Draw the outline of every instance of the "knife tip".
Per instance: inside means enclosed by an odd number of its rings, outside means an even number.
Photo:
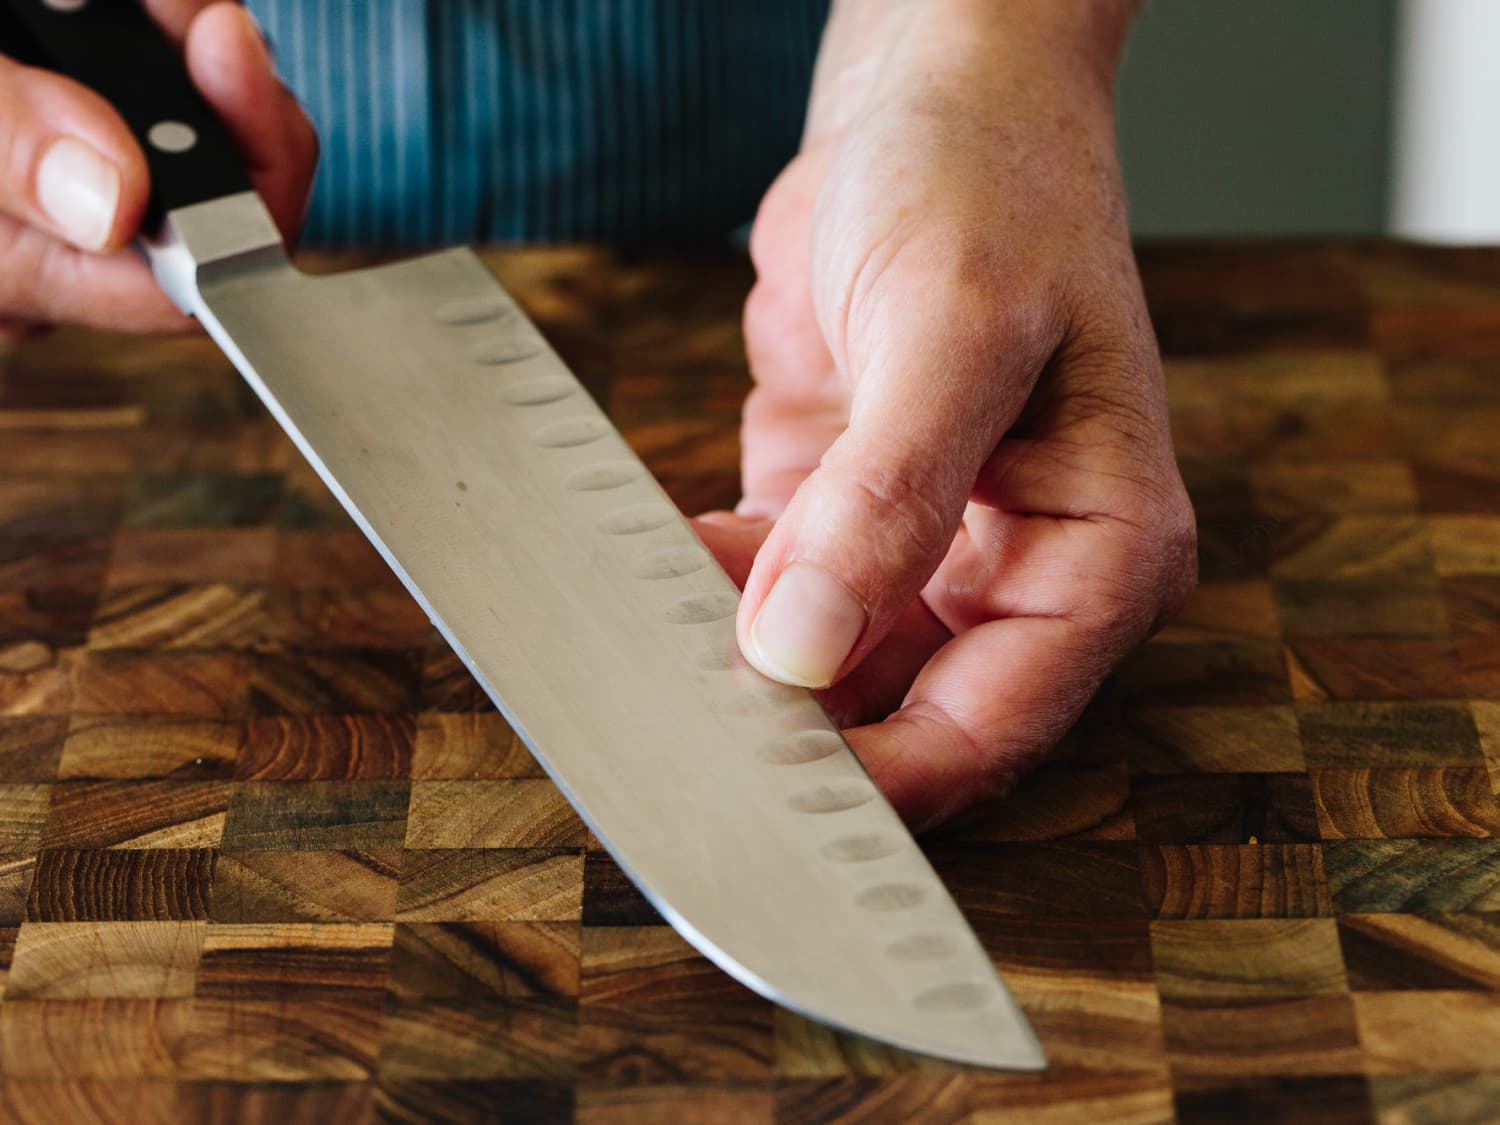
[[[888,1027],[865,1026],[861,1030],[847,1024],[845,1028],[862,1037],[907,1051],[952,1063],[1006,1071],[1043,1071],[1049,1065],[1044,1050],[1024,1016],[1017,1009],[998,1019],[994,1017],[937,1030],[929,1025],[920,1029],[909,1026],[899,1031]]]
[[[994,1038],[980,1046],[974,1044],[935,1046],[914,1049],[955,1062],[992,1069],[1011,1071],[1044,1071],[1048,1065],[1046,1055],[1027,1026],[1018,1032],[1012,1031]]]

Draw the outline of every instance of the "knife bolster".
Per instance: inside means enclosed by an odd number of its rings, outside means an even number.
[[[289,268],[289,262],[278,229],[260,197],[251,190],[226,197],[183,207],[168,213],[157,234],[141,240],[159,285],[183,312],[196,316],[200,287],[206,283],[266,269]]]

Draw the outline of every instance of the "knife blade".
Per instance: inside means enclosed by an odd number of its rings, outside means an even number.
[[[145,249],[161,287],[205,328],[409,590],[597,838],[666,920],[724,971],[775,1002],[837,1028],[927,1055],[989,1067],[1035,1069],[1046,1065],[1038,1042],[984,949],[921,850],[811,694],[764,679],[739,656],[733,625],[739,594],[630,447],[477,256],[462,248],[338,276],[306,276],[292,266],[276,227],[236,161],[232,143],[134,0],[4,0],[28,35],[27,52],[103,93],[121,112],[145,148],[154,182]]]

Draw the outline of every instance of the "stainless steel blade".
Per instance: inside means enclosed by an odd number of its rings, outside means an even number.
[[[1038,1068],[1045,1064],[1037,1041],[945,887],[810,693],[773,684],[739,657],[732,627],[738,594],[644,466],[475,255],[459,250],[333,277],[307,277],[289,266],[259,200],[248,194],[177,211],[151,258],[165,287],[197,315],[402,580],[611,854],[679,933],[726,971],[758,992],[814,1019],[913,1051],[991,1067]]]

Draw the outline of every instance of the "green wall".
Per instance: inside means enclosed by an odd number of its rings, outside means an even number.
[[[1143,236],[1322,234],[1372,234],[1383,227],[1387,190],[1387,138],[1394,0],[1149,0],[1133,31],[1120,80],[1119,114],[1124,166],[1136,234]]]

